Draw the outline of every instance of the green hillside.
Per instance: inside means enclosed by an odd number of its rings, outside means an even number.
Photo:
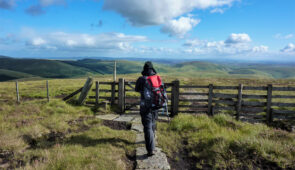
[[[92,75],[100,75],[111,74],[113,73],[114,61],[97,59],[87,59],[67,61],[55,60],[33,59],[21,59],[9,58],[4,56],[0,56],[0,81],[4,81],[22,78],[38,77],[45,78],[67,78],[80,77]],[[194,61],[192,62],[187,62],[171,65],[166,64],[154,63],[156,70],[162,75],[189,77],[210,78],[274,78],[278,79],[283,78],[295,78],[295,67],[291,65],[267,64],[220,64],[205,62]],[[126,74],[141,73],[144,62],[143,61],[139,61],[117,60],[117,74]]]
[[[94,59],[82,59],[84,60],[70,61],[62,61],[65,63],[75,66],[86,68],[94,72],[96,72],[102,74],[112,74],[113,72],[114,65],[114,61],[109,61]],[[140,71],[142,68],[143,63],[142,62],[130,61],[118,61],[117,64],[117,73],[120,74],[136,73]]]
[[[20,72],[42,77],[51,78],[62,78],[77,77],[82,76],[89,75],[94,72],[86,68],[75,67],[71,65],[56,60],[52,60],[30,59],[22,59],[4,58],[0,58],[0,68],[3,69]]]
[[[188,62],[177,64],[174,66],[180,71],[222,71],[226,72],[231,70],[227,67],[222,65],[210,63],[204,62],[195,61],[193,62]]]
[[[2,69],[0,69],[0,81],[6,81],[16,79],[26,78],[30,78],[34,77],[33,75],[25,73],[14,71]]]

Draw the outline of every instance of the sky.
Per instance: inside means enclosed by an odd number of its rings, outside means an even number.
[[[56,58],[89,57],[123,57],[177,59],[224,60],[295,61],[295,0],[0,0],[0,54],[13,57]]]

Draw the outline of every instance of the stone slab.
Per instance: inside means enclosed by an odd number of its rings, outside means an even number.
[[[122,115],[117,118],[113,120],[115,121],[120,121],[131,122],[134,118],[136,116],[132,115]]]
[[[131,127],[131,130],[137,131],[138,132],[143,133],[143,128],[142,124],[133,123]]]
[[[136,136],[136,144],[145,144],[144,134],[142,133],[138,133]]]
[[[121,115],[113,114],[106,114],[104,115],[97,115],[96,118],[97,118],[105,120],[113,120],[119,117]]]
[[[139,116],[135,116],[133,120],[132,119],[132,123],[142,124],[141,123],[141,117]]]
[[[167,160],[167,159],[166,155],[162,152],[160,148],[156,147],[154,153],[156,155],[150,156],[152,157],[147,157],[147,155],[145,147],[138,147],[136,150],[136,159],[137,163],[136,170],[146,169],[161,170],[170,170],[170,166]]]

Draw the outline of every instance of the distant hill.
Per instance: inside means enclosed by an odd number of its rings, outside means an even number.
[[[35,76],[43,77],[48,78],[66,78],[83,76],[92,74],[94,73],[90,70],[86,68],[76,67],[73,66],[60,61],[52,60],[30,59],[24,59],[4,58],[0,58],[0,69],[3,69],[17,72],[29,74]],[[1,81],[2,77],[0,77]],[[14,76],[9,76],[12,77]]]
[[[16,79],[37,77],[44,78],[65,78],[82,77],[82,76],[111,74],[113,73],[114,61],[110,60],[94,59],[70,60],[55,60],[33,59],[17,59],[4,56],[0,56],[0,81],[4,81]],[[267,64],[219,63],[212,63],[206,62],[195,61],[191,62],[187,62],[175,64],[167,63],[166,64],[153,62],[158,73],[173,76],[196,77],[208,78],[212,77],[217,78],[278,78],[276,79],[285,78],[295,78],[295,66],[288,64]],[[117,63],[117,73],[120,74],[141,73],[144,61],[139,61],[119,60]]]
[[[70,61],[63,61],[64,63],[72,65],[72,66],[76,66],[86,68],[94,72],[102,74],[112,74],[114,69],[114,61],[109,61],[97,59],[82,59],[84,60]],[[123,61],[125,60],[117,62],[117,73],[120,74],[137,73],[140,71],[141,71],[143,63],[142,62],[130,61]]]
[[[219,64],[210,63],[206,62],[192,61],[194,62],[186,62],[178,64],[177,64],[174,66],[180,69],[178,70],[185,71],[193,70],[196,71],[227,71],[231,70],[227,67]]]
[[[37,77],[30,74],[20,72],[3,69],[0,69],[0,81],[6,81],[15,79],[28,78]]]
[[[11,57],[0,55],[0,58],[9,58]]]

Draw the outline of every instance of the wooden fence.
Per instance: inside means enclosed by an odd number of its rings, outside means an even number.
[[[272,85],[255,87],[257,86],[244,86],[241,84],[237,86],[216,86],[212,84],[206,86],[190,85],[180,85],[180,81],[173,81],[173,82],[165,84],[167,91],[169,101],[168,103],[170,115],[174,116],[180,113],[204,114],[213,115],[221,112],[225,112],[232,115],[238,120],[242,118],[245,119],[254,119],[268,122],[269,123],[278,118],[281,119],[295,119],[295,87],[273,87]],[[138,93],[135,93],[135,82],[130,82],[123,79],[119,79],[119,82],[97,82],[94,90],[95,94],[94,96],[89,96],[90,99],[95,99],[95,101],[89,101],[85,103],[98,105],[102,101],[108,101],[111,105],[115,104],[118,105],[120,112],[123,113],[127,111],[139,111],[139,104],[140,98]]]

